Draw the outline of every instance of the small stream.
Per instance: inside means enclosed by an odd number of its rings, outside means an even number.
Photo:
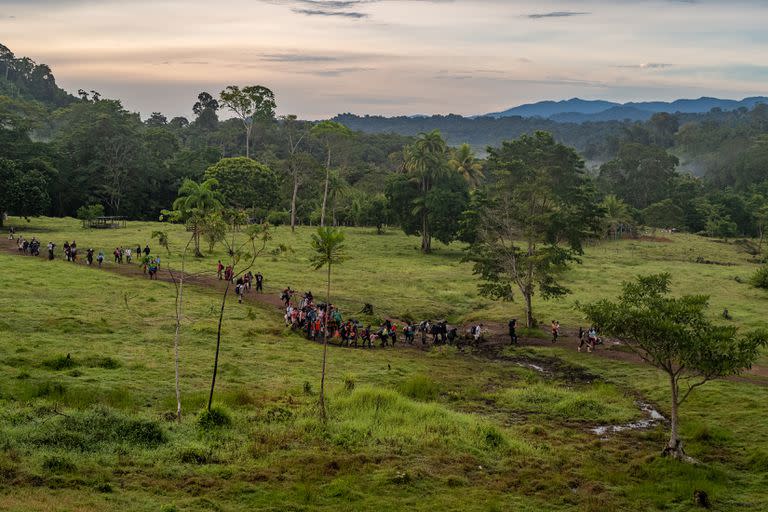
[[[662,422],[666,421],[666,418],[651,405],[643,402],[636,402],[640,409],[646,415],[646,419],[619,425],[612,425],[598,426],[589,430],[598,436],[606,436],[607,434],[618,433],[627,431],[648,429]]]

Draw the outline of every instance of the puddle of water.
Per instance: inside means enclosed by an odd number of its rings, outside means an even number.
[[[616,425],[600,426],[590,429],[591,432],[600,436],[604,436],[610,433],[618,433],[626,431],[639,430],[651,428],[660,422],[666,421],[666,418],[649,404],[641,402],[636,403],[642,412],[646,414],[647,418],[645,419],[620,425]]]
[[[531,363],[526,363],[518,362],[517,365],[525,368],[532,369],[540,373],[547,373],[547,371],[542,367],[538,365]]]

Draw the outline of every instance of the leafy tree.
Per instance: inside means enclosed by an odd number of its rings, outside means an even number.
[[[482,163],[477,159],[474,152],[469,144],[465,143],[455,149],[451,150],[451,156],[448,164],[456,171],[464,177],[471,189],[477,188],[482,183],[484,176]]]
[[[377,194],[373,196],[365,195],[355,201],[355,222],[359,225],[376,227],[377,234],[382,234],[384,225],[388,222],[390,213],[386,196],[383,194]]]
[[[614,194],[635,208],[641,209],[667,198],[675,177],[675,169],[679,162],[676,157],[668,154],[662,148],[634,143],[628,143],[621,146],[617,158],[601,166],[599,173],[599,180],[606,192]]]
[[[430,223],[429,194],[435,183],[446,176],[449,168],[447,159],[448,153],[446,144],[439,131],[433,131],[429,133],[422,133],[413,144],[404,148],[404,162],[405,168],[412,180],[418,184],[420,196],[413,201],[413,214],[421,220],[420,233],[422,238],[421,251],[426,254],[431,253],[431,244],[432,236]]]
[[[565,295],[570,291],[558,282],[557,277],[571,262],[579,262],[584,239],[599,231],[602,214],[584,172],[584,163],[573,150],[555,142],[550,133],[538,132],[533,136],[526,135],[517,140],[503,143],[500,148],[489,148],[488,166],[496,182],[490,193],[488,204],[481,212],[476,241],[470,247],[468,257],[474,264],[474,271],[483,281],[479,289],[486,295],[507,300],[513,299],[513,287],[517,289],[525,300],[526,322],[528,327],[534,326],[533,298],[536,287],[545,299]]]
[[[604,212],[603,223],[603,233],[615,239],[621,237],[621,233],[625,230],[633,231],[634,224],[631,212],[631,208],[625,202],[614,195],[608,194],[599,205]]]
[[[198,100],[193,106],[193,112],[197,117],[195,124],[205,130],[211,131],[217,129],[218,121],[217,111],[219,110],[220,106],[217,100],[208,92],[201,92],[198,96]]]
[[[193,234],[196,257],[202,257],[200,250],[200,239],[205,223],[205,218],[213,212],[220,211],[223,207],[220,194],[216,190],[218,183],[216,179],[210,178],[200,184],[188,179],[184,180],[178,192],[178,196],[173,205],[173,210],[177,211],[181,220],[187,223]]]
[[[40,216],[48,207],[50,200],[48,193],[48,176],[39,170],[27,165],[23,167],[15,162],[4,158],[0,158],[0,202],[0,227],[3,226],[5,214],[13,214],[25,217]]]
[[[263,215],[277,204],[279,188],[279,178],[270,168],[246,157],[237,157],[233,158],[225,158],[207,169],[205,173],[205,179],[214,179],[218,182],[217,189],[221,194],[226,205],[231,208],[261,210]]]
[[[327,304],[326,315],[330,314],[331,296],[331,286],[332,266],[344,262],[345,256],[344,232],[332,227],[319,227],[316,235],[312,235],[311,246],[313,252],[310,258],[311,264],[316,271],[326,266],[327,273],[326,306]],[[326,372],[328,330],[327,332],[328,316],[326,316],[326,324],[323,330],[323,352],[321,378],[319,401],[322,421],[326,421],[326,413],[324,397],[324,388]]]
[[[715,325],[707,317],[708,297],[688,295],[670,297],[670,274],[640,276],[636,281],[624,283],[622,293],[615,302],[604,300],[581,306],[588,318],[605,333],[617,338],[649,364],[663,371],[669,380],[671,404],[671,432],[664,453],[679,459],[687,460],[679,433],[679,408],[688,398],[693,390],[714,379],[738,374],[751,367],[768,341],[768,332],[756,331],[739,336],[736,327]]]
[[[652,227],[661,228],[681,228],[684,224],[684,211],[670,199],[666,199],[655,203],[642,210],[642,217],[645,224]]]
[[[229,109],[242,121],[246,135],[246,158],[250,158],[250,143],[252,131],[256,122],[272,120],[274,116],[274,111],[276,106],[274,94],[270,89],[260,85],[243,87],[242,91],[238,86],[230,85],[220,93],[221,105]]]
[[[325,168],[326,173],[323,196],[320,221],[321,226],[325,226],[325,215],[330,183],[331,168],[333,152],[344,142],[352,137],[352,132],[345,126],[333,121],[323,121],[312,127],[311,132],[312,136],[322,141],[326,151]]]
[[[145,121],[145,124],[150,127],[161,127],[167,125],[168,121],[166,116],[159,112],[152,112],[151,116]]]

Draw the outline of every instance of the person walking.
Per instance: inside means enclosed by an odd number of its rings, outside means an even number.
[[[256,292],[263,293],[263,282],[264,278],[261,272],[257,272],[256,277],[255,275],[256,287]]]
[[[220,281],[221,280],[223,279],[223,274],[224,266],[221,261],[222,260],[218,260],[217,267],[217,277]]]
[[[556,343],[558,339],[560,332],[560,325],[558,321],[557,320],[553,320],[551,326],[552,339],[552,343]]]
[[[517,344],[518,341],[516,331],[516,319],[513,319],[509,320],[508,325],[510,339],[511,344]]]

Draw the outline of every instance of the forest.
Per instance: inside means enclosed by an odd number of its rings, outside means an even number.
[[[375,226],[398,225],[411,235],[424,231],[410,214],[423,201],[441,242],[466,237],[473,209],[494,179],[486,158],[508,140],[542,131],[551,133],[556,142],[573,147],[586,163],[586,171],[606,220],[606,235],[631,232],[639,225],[725,237],[762,236],[768,217],[768,105],[728,112],[714,110],[706,114],[656,114],[647,122],[566,123],[517,117],[500,119],[445,116],[389,119],[345,114],[324,122],[303,121],[291,115],[275,116],[275,94],[264,86],[230,87],[220,93],[203,91],[190,101],[190,116],[169,118],[157,111],[144,118],[126,109],[118,99],[106,99],[96,91],[79,90],[75,96],[58,88],[51,69],[0,45],[0,161],[0,213],[17,215],[77,216],[103,212],[132,219],[154,220],[173,203],[184,180],[200,182],[214,175],[219,165],[219,187],[230,190],[228,205],[248,209],[252,218],[278,224],[318,224],[327,211],[333,225]],[[452,172],[440,172],[428,200],[409,150],[431,134],[439,136],[438,167]],[[237,102],[255,93],[254,111],[246,112]]]

